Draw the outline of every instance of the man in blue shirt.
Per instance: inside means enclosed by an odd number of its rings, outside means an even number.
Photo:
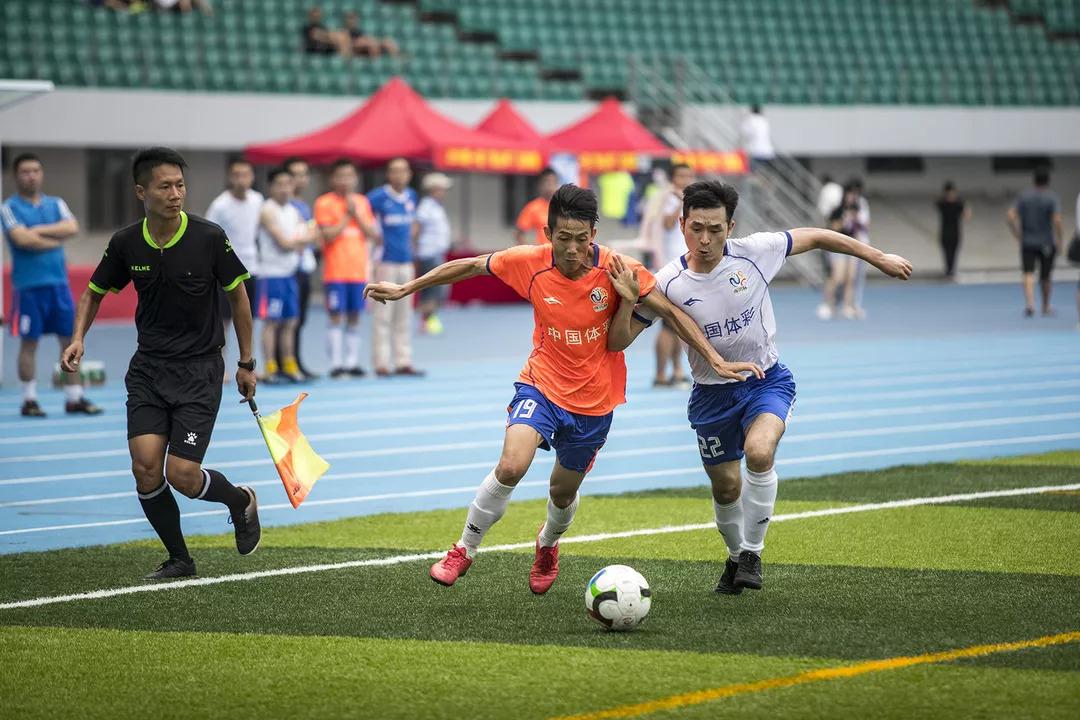
[[[380,225],[382,238],[381,256],[376,262],[375,277],[376,282],[406,283],[414,278],[414,245],[418,232],[416,220],[417,195],[409,185],[412,175],[409,163],[403,158],[394,158],[387,165],[387,183],[368,194],[373,214]],[[377,377],[386,377],[392,374],[418,377],[424,373],[412,367],[411,340],[413,317],[412,301],[407,298],[399,301],[376,304],[373,311],[373,360]]]
[[[58,197],[44,195],[41,191],[44,177],[43,164],[35,154],[24,153],[15,158],[12,166],[17,190],[0,208],[0,225],[10,245],[14,307],[11,314],[12,322],[21,339],[18,361],[18,373],[23,389],[22,416],[43,418],[46,414],[37,401],[35,373],[38,339],[44,334],[57,334],[62,352],[70,342],[73,328],[74,305],[69,285],[62,246],[65,240],[78,234],[79,225],[64,201]],[[84,397],[80,373],[64,373],[66,413],[95,415],[103,411]]]
[[[301,374],[308,379],[316,379],[318,375],[310,371],[305,365],[301,356],[301,344],[300,335],[307,318],[307,312],[311,291],[311,276],[317,268],[318,252],[316,248],[309,246],[303,250],[299,269],[296,276],[299,290],[299,314],[294,336],[294,347]],[[313,218],[312,208],[302,197],[308,187],[310,180],[310,168],[307,162],[297,157],[290,157],[282,164],[294,178],[294,196],[290,202],[298,210],[304,222],[311,222]]]

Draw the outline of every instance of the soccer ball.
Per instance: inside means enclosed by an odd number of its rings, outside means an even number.
[[[590,616],[609,630],[620,631],[631,630],[644,620],[651,607],[651,591],[645,578],[631,567],[624,565],[612,565],[602,569],[591,578],[585,590],[585,600],[586,608]]]

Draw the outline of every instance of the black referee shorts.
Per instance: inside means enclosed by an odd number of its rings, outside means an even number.
[[[1039,277],[1041,281],[1048,281],[1051,275],[1056,255],[1056,248],[1051,247],[1047,249],[1036,247],[1022,247],[1021,252],[1021,259],[1022,269],[1024,273],[1034,273],[1036,262],[1039,264]]]
[[[220,354],[194,359],[162,359],[152,358],[137,352],[132,358],[126,375],[128,439],[145,434],[163,435],[169,438],[169,454],[201,464],[207,449],[221,403],[224,372],[224,359]]]

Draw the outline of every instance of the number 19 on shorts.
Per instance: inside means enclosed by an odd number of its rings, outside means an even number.
[[[724,451],[721,446],[721,439],[718,437],[706,437],[698,436],[698,441],[701,457],[710,459],[718,458],[724,455]]]
[[[515,407],[511,416],[512,419],[528,419],[532,417],[537,407],[536,401],[531,399],[523,399]]]

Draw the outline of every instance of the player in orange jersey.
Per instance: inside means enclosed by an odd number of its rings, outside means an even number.
[[[597,199],[593,192],[566,184],[551,197],[546,232],[548,244],[514,247],[485,256],[450,261],[403,285],[381,282],[368,285],[365,295],[378,302],[397,301],[423,289],[491,273],[513,288],[534,306],[534,348],[515,384],[516,393],[510,404],[502,454],[496,468],[486,476],[470,506],[461,540],[429,571],[433,581],[449,586],[468,570],[485,534],[506,510],[511,493],[530,467],[538,447],[556,451],[556,463],[551,475],[547,517],[538,534],[529,582],[531,591],[540,595],[549,589],[558,573],[558,539],[569,527],[578,506],[578,489],[608,435],[614,407],[625,402],[626,370],[622,352],[609,349],[609,327],[622,301],[638,302],[670,321],[684,341],[707,358],[718,374],[739,381],[744,370],[760,376],[760,369],[749,363],[726,363],[716,352],[698,327],[654,289],[655,277],[637,262],[596,244]]]
[[[552,168],[546,167],[537,175],[537,190],[538,196],[526,204],[518,215],[515,224],[515,243],[520,244],[527,244],[528,238],[527,233],[534,233],[534,244],[541,245],[549,242],[545,232],[548,216],[548,206],[551,199],[558,187],[558,180],[555,172]]]

